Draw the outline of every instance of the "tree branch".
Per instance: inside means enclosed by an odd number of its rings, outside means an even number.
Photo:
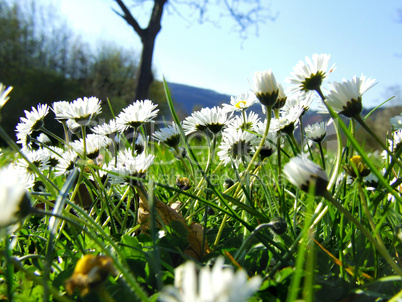
[[[131,26],[141,39],[143,39],[142,38],[144,34],[144,29],[142,29],[137,21],[133,16],[122,0],[115,0],[119,6],[122,10],[124,14],[123,15],[113,9],[113,11],[125,20]]]

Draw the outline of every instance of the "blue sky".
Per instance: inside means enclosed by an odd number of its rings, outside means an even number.
[[[232,30],[233,22],[229,19],[220,20],[218,28],[208,23],[200,24],[190,21],[196,17],[188,16],[187,20],[172,14],[164,14],[162,29],[157,38],[154,56],[154,64],[158,80],[164,75],[168,81],[206,88],[233,95],[249,89],[253,72],[272,69],[278,80],[284,82],[299,60],[316,53],[331,53],[331,64],[336,63],[336,69],[330,76],[329,81],[340,81],[344,78],[350,79],[355,75],[363,74],[377,80],[378,84],[366,93],[362,100],[367,107],[375,105],[393,95],[388,87],[402,84],[402,21],[398,22],[398,9],[402,9],[402,2],[398,0],[355,0],[351,1],[307,0],[261,1],[269,4],[273,14],[279,13],[277,19],[273,22],[269,20],[260,25],[258,37],[252,29],[248,38],[242,42],[237,33]],[[101,41],[116,43],[132,50],[134,55],[140,53],[140,41],[130,27],[112,11],[112,7],[118,9],[113,0],[42,0],[54,4],[68,21],[72,28],[95,47]],[[139,15],[145,11],[139,9]],[[402,106],[402,100],[396,101]]]

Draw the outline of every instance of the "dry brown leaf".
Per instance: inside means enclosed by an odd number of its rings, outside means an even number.
[[[188,255],[198,260],[201,260],[202,256],[210,252],[210,248],[206,239],[204,245],[204,250],[202,253],[203,239],[203,226],[197,223],[194,223],[189,227],[183,217],[174,209],[159,200],[158,198],[154,197],[155,207],[157,214],[156,222],[157,228],[161,229],[162,225],[167,225],[173,221],[178,221],[183,224],[188,231],[187,239],[189,244],[188,248],[184,252]],[[136,186],[139,196],[138,221],[141,225],[140,230],[143,232],[147,232],[150,228],[150,211],[149,196],[141,182]]]

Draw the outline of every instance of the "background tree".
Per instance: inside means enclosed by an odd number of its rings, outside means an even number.
[[[72,31],[54,7],[38,5],[34,0],[0,0],[0,81],[6,85],[15,87],[10,95],[11,99],[2,110],[2,126],[12,138],[15,134],[14,129],[25,110],[30,110],[39,103],[45,103],[49,104],[61,100],[71,101],[79,97],[88,96],[95,96],[103,101],[103,112],[101,118],[107,120],[113,116],[105,102],[109,98],[116,113],[133,101],[133,95],[136,85],[136,77],[138,66],[138,57],[134,55],[132,50],[120,48],[106,43],[98,45],[97,49],[83,41],[83,39]],[[150,90],[152,99],[159,104],[162,114],[168,111],[163,93],[163,88],[160,82],[155,82]],[[61,126],[51,117],[47,126],[54,132]]]
[[[144,4],[144,2],[149,2],[153,3],[149,13],[149,19],[146,27],[141,27],[138,20],[133,14],[135,8],[131,9],[125,4],[130,1],[124,0],[115,0],[122,12],[114,11],[120,16],[131,26],[140,39],[142,44],[142,49],[137,78],[137,84],[135,94],[135,99],[145,99],[149,97],[149,87],[154,79],[152,71],[152,61],[156,38],[162,27],[162,16],[166,8],[170,8],[170,12],[177,14],[181,17],[181,7],[186,6],[192,11],[191,14],[197,12],[199,22],[214,22],[216,18],[229,17],[233,18],[236,28],[244,38],[247,35],[246,30],[253,25],[258,30],[258,24],[268,19],[274,20],[275,18],[267,14],[268,8],[262,6],[259,0],[226,0],[222,1],[218,0],[213,1],[203,0],[190,1],[170,0],[155,0],[151,1],[137,0],[131,0],[130,4],[137,6]],[[214,11],[211,19],[210,10]],[[217,14],[215,10],[221,11]]]

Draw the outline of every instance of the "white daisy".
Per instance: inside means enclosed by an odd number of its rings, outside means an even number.
[[[66,124],[68,128],[71,132],[76,134],[80,132],[81,130],[81,125],[77,123],[74,119],[68,119],[67,121],[66,119]]]
[[[45,169],[49,168],[49,157],[47,152],[42,149],[37,149],[39,150],[34,150],[24,153],[29,162],[33,164],[41,171],[45,170]],[[28,174],[34,175],[35,173],[31,168],[29,164],[24,158],[20,158],[16,163],[16,167],[23,169]]]
[[[50,167],[56,167],[59,163],[61,160],[64,150],[58,147],[54,146],[50,146],[47,148],[43,148],[44,152],[46,152],[49,158],[49,159],[48,163]]]
[[[226,165],[232,162],[232,160],[237,167],[244,160],[250,158],[251,154],[259,143],[258,137],[254,134],[241,130],[242,129],[237,130],[229,128],[223,132],[223,136],[222,141],[219,147],[218,155],[222,162]]]
[[[236,272],[230,267],[224,266],[224,257],[218,257],[212,269],[203,266],[197,274],[197,268],[194,262],[189,261],[175,269],[175,277],[174,286],[165,286],[158,298],[162,302],[185,302],[189,301],[196,302],[215,302],[219,301],[234,302],[246,302],[260,287],[262,281],[260,276],[254,276],[249,278],[244,270],[240,269]]]
[[[97,98],[92,96],[88,98],[87,97],[79,98],[68,104],[68,107],[63,103],[58,103],[58,106],[63,108],[65,110],[60,112],[60,108],[57,108],[56,119],[61,119],[63,120],[68,119],[72,119],[77,123],[81,125],[88,125],[93,118],[100,113],[102,109],[101,106],[101,101]]]
[[[303,155],[301,156],[294,157],[283,167],[283,172],[289,181],[294,185],[298,187],[305,192],[309,192],[310,186],[314,182],[315,190],[315,195],[321,196],[326,190],[328,183],[328,178],[326,173],[322,169],[322,168],[307,158],[307,157]]]
[[[204,124],[212,133],[216,134],[222,131],[230,120],[232,116],[232,112],[231,114],[220,107],[216,106],[212,108],[205,108],[201,109],[201,119],[203,120]]]
[[[152,164],[154,160],[155,156],[150,154],[151,155],[145,155],[145,153],[138,155],[133,156],[131,150],[124,150],[119,152],[117,166],[112,161],[106,169],[114,173],[110,173],[110,180],[112,184],[132,184],[136,182],[129,177],[136,177],[141,178],[145,177],[146,172]]]
[[[52,143],[49,137],[44,133],[40,133],[36,138],[36,141],[40,144],[38,144],[39,146],[44,145],[48,145],[48,146],[52,144]]]
[[[143,123],[152,122],[157,115],[159,109],[156,109],[157,105],[152,103],[152,101],[148,100],[144,100],[137,101],[122,110],[122,111],[116,118],[116,123],[122,133],[129,128],[134,128],[136,129],[142,125]]]
[[[26,187],[24,183],[17,170],[10,165],[0,169],[0,209],[1,207],[0,216],[0,228],[5,227],[11,224],[16,222],[21,216],[25,216],[29,211],[30,207],[30,203],[27,197],[27,192]]]
[[[280,115],[278,119],[273,119],[272,118],[270,127],[271,131],[277,132],[277,134],[282,133],[289,134],[293,133],[297,126],[299,121],[299,119],[303,112],[303,107],[299,105],[297,105],[286,109],[288,110],[286,111],[284,110],[280,112]]]
[[[266,70],[268,71],[255,72],[253,78],[253,90],[256,96],[262,105],[267,106],[274,106],[276,102],[281,90],[281,95],[285,95],[284,94],[282,86],[278,84],[272,70]]]
[[[78,154],[73,150],[68,150],[62,154],[62,156],[59,162],[56,166],[55,171],[55,175],[58,176],[67,175],[71,173],[75,166],[76,160],[77,162]]]
[[[32,144],[32,140],[30,136],[28,135],[22,136],[17,134],[17,139],[16,143],[21,145],[22,146],[21,149],[22,152],[25,153],[30,151],[33,150]]]
[[[17,160],[14,166],[17,170],[21,178],[25,184],[26,188],[30,188],[33,187],[36,180],[36,174],[29,164],[23,157]],[[46,151],[42,149],[36,150],[29,150],[23,151],[23,153],[30,163],[31,163],[37,167],[39,171],[43,171],[49,168],[49,157]]]
[[[70,103],[66,101],[56,101],[58,102],[53,102],[51,108],[55,115],[56,115],[56,119],[61,122],[67,120],[67,118],[61,118],[61,114],[62,115],[69,110]]]
[[[291,72],[291,77],[288,78],[287,81],[294,86],[291,90],[293,92],[301,92],[299,91],[307,92],[320,89],[323,80],[326,78],[327,74],[328,64],[330,59],[330,55],[326,54],[314,54],[311,61],[309,57],[304,58],[306,62],[300,61],[294,68],[294,72]],[[330,68],[330,72],[334,71],[335,64]]]
[[[0,111],[5,104],[6,104],[9,99],[9,98],[8,94],[12,91],[13,87],[11,86],[7,87],[2,83],[0,83]]]
[[[91,159],[95,159],[99,154],[100,150],[107,147],[112,143],[111,139],[105,136],[94,134],[90,134],[86,136],[85,144],[86,142],[86,156]],[[72,142],[70,144],[74,151],[78,153],[79,155],[83,155],[84,153],[84,141],[83,139],[79,139]]]
[[[255,131],[255,128],[260,120],[259,115],[252,111],[250,111],[248,115],[246,114],[241,114],[240,116],[236,116],[232,119],[231,119],[229,123],[228,128],[232,128],[237,130],[240,129],[246,130]]]
[[[235,96],[231,96],[230,104],[222,104],[223,108],[229,112],[237,111],[241,111],[245,110],[256,103],[258,100],[255,95],[255,94],[248,91],[247,91]]]
[[[287,111],[291,108],[295,106],[301,106],[303,110],[301,115],[304,115],[305,112],[308,111],[313,102],[315,98],[315,96],[316,95],[312,94],[297,93],[292,95],[286,100],[286,103],[282,109],[286,112]]]
[[[92,132],[96,134],[110,137],[111,136],[117,133],[119,130],[118,126],[115,119],[113,119],[108,122],[110,123],[105,123],[97,125],[91,129]]]
[[[375,85],[375,79],[366,78],[363,74],[361,77],[354,76],[352,80],[348,81],[344,79],[341,83],[339,82],[333,82],[332,87],[327,97],[325,102],[336,112],[344,115],[350,118],[360,115],[362,108],[362,95],[369,89]]]
[[[160,142],[164,143],[168,146],[172,148],[176,149],[179,144],[180,144],[181,136],[180,130],[175,122],[172,122],[172,124],[157,131],[153,134],[153,137]]]
[[[36,108],[32,107],[32,111],[25,110],[25,117],[20,117],[20,123],[16,127],[16,134],[18,139],[22,139],[26,136],[31,134],[34,131],[38,131],[42,127],[44,123],[44,119],[49,112],[49,108],[47,104],[39,104]]]
[[[305,134],[307,138],[317,143],[319,143],[325,139],[327,132],[327,125],[325,121],[324,121],[320,123],[319,122],[309,125],[306,126],[304,130],[305,130]]]
[[[398,116],[392,117],[390,120],[391,125],[396,129],[402,129],[402,113]]]
[[[199,131],[202,132],[207,131],[207,127],[206,126],[203,117],[203,113],[200,111],[194,111],[190,116],[186,117],[184,121],[183,122],[183,129],[186,135]]]

